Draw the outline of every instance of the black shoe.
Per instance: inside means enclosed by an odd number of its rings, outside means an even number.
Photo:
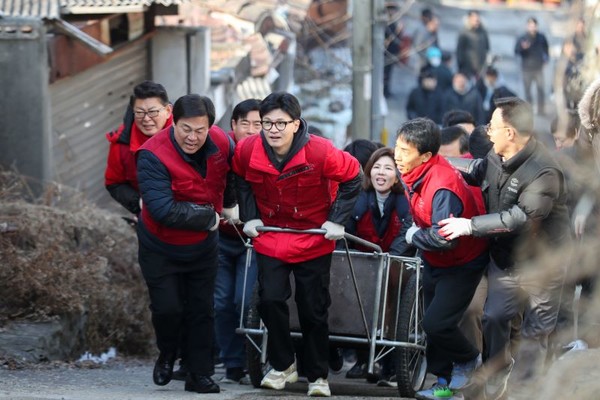
[[[347,371],[346,376],[347,379],[365,379],[367,376],[367,364],[365,363],[359,363],[357,362],[351,369]]]
[[[228,368],[227,367],[225,376],[218,382],[223,383],[240,383],[242,380],[246,375],[244,372],[243,368],[239,367],[234,367],[232,368]]]
[[[193,373],[189,373],[185,383],[185,391],[195,392],[200,393],[220,393],[220,387],[213,381],[211,377],[197,374]]]
[[[366,378],[367,382],[375,384],[376,383],[382,378],[382,368],[380,363],[376,362],[373,365],[373,373],[367,373],[367,377]]]
[[[336,374],[341,372],[342,369],[344,364],[344,360],[341,349],[337,348],[330,348],[329,361],[329,366],[332,372]]]
[[[179,364],[179,368],[175,371],[173,373],[172,378],[173,380],[184,381],[186,380],[188,373],[187,365],[186,364],[184,360],[180,360]]]
[[[171,381],[173,374],[173,368],[175,360],[175,353],[163,353],[161,352],[155,364],[153,372],[153,380],[156,385],[162,386],[167,385]]]

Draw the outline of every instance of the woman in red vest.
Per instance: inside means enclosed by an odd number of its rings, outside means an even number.
[[[215,118],[214,105],[210,99],[197,95],[186,95],[177,100],[173,108],[173,126],[158,133],[144,144],[137,152],[138,181],[143,203],[138,229],[139,251],[139,263],[148,287],[151,302],[152,320],[160,353],[152,375],[156,385],[165,385],[171,381],[180,338],[185,332],[186,342],[181,346],[189,369],[184,390],[202,393],[218,393],[221,389],[210,379],[214,372],[213,356],[214,326],[213,296],[217,266],[219,214],[228,219],[236,202],[230,165],[234,143],[221,129],[213,125]]]

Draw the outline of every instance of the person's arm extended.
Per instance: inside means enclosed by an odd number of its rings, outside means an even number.
[[[447,240],[438,232],[440,229],[438,222],[450,217],[457,217],[463,214],[463,206],[461,201],[455,194],[448,190],[442,189],[436,192],[432,202],[432,217],[431,215],[432,226],[428,228],[418,230],[412,237],[412,244],[419,249],[429,251],[438,251],[449,250],[455,247],[458,243],[454,240]]]

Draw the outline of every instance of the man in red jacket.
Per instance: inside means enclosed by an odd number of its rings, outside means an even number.
[[[452,397],[453,391],[462,389],[467,383],[473,370],[481,365],[481,354],[465,337],[459,327],[459,323],[473,296],[489,259],[486,240],[469,237],[469,240],[447,240],[438,233],[440,221],[450,216],[480,215],[481,211],[472,192],[458,171],[437,153],[440,146],[440,130],[434,121],[424,118],[416,118],[405,123],[399,128],[395,151],[395,158],[408,199],[415,226],[409,229],[405,240],[421,250],[424,267],[423,283],[425,314],[422,323],[427,336],[427,371],[437,376],[437,381],[432,388],[417,392],[416,399],[434,399]]]
[[[140,205],[140,199],[134,154],[148,139],[163,129],[172,125],[172,109],[166,90],[161,84],[149,81],[145,81],[135,86],[123,122],[117,130],[107,133],[106,136],[110,144],[105,175],[105,186],[111,196],[125,208],[133,214],[138,215],[141,210]]]
[[[291,295],[289,276],[293,271],[296,285],[296,300],[303,339],[303,357],[304,371],[309,382],[308,396],[331,396],[327,380],[329,348],[328,337],[329,277],[330,265],[336,240],[344,237],[344,224],[349,217],[360,190],[362,174],[358,161],[349,154],[335,148],[329,140],[308,133],[306,121],[301,118],[301,110],[298,100],[290,93],[280,92],[271,94],[261,102],[260,109],[263,130],[260,134],[251,136],[238,143],[231,168],[239,176],[238,193],[241,220],[246,221],[244,232],[253,239],[259,270],[259,313],[268,330],[268,357],[273,369],[266,374],[261,383],[262,387],[279,390],[298,379],[293,345],[289,329],[289,312],[286,301]],[[258,228],[262,225],[303,230],[315,228],[325,229],[325,235],[272,232],[259,233]],[[337,195],[332,201],[331,183],[339,183]]]

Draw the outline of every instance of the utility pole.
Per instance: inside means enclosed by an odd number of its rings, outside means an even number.
[[[372,79],[371,129],[371,140],[382,142],[381,135],[384,127],[383,102],[383,80],[385,57],[385,31],[387,24],[387,14],[384,0],[372,0],[372,14],[373,18],[372,29],[372,58],[373,62]]]
[[[371,140],[371,118],[372,80],[372,6],[373,0],[352,0],[352,62],[353,74],[352,89],[353,95],[352,106],[353,116],[351,128],[352,130],[351,135],[353,140],[360,139]]]

